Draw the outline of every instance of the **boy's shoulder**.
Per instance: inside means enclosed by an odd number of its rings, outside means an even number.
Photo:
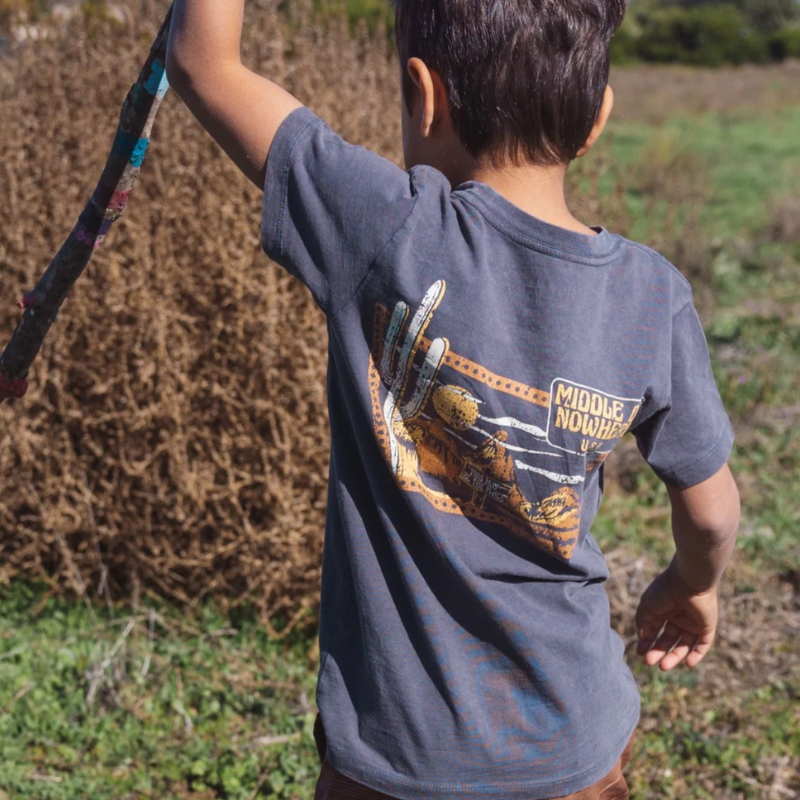
[[[694,300],[692,284],[676,265],[654,249],[636,241],[614,234],[622,241],[629,256],[628,260],[632,264],[647,270],[656,282],[667,281],[670,285],[673,317],[689,305],[693,305]]]
[[[680,285],[688,291],[691,296],[692,287],[690,282],[677,266],[662,255],[657,251],[641,243],[619,236],[625,243],[627,247],[638,253],[641,258],[642,258],[655,269],[664,271],[671,277],[677,280]]]

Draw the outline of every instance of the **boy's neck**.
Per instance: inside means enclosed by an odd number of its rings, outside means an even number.
[[[530,215],[550,224],[586,235],[596,235],[595,231],[578,221],[571,213],[567,205],[564,188],[566,169],[565,165],[553,166],[529,165],[496,167],[474,163],[470,165],[465,165],[458,175],[448,176],[454,188],[467,181],[478,181],[487,185],[511,203]]]

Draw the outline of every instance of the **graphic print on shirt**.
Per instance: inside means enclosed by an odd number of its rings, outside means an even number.
[[[640,407],[641,399],[618,397],[564,378],[554,378],[546,391],[499,375],[456,352],[447,337],[426,338],[425,334],[445,294],[446,284],[442,279],[432,285],[413,314],[407,303],[399,301],[391,311],[380,303],[376,303],[369,380],[375,434],[401,490],[422,494],[437,510],[499,524],[565,560],[571,558],[580,530],[582,486],[588,472],[598,467],[631,425]],[[531,417],[524,420],[512,415],[482,414],[482,406],[497,409],[506,395],[523,402]]]

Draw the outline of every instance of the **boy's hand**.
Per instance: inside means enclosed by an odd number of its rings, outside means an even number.
[[[688,488],[667,487],[672,509],[672,528],[677,552],[670,565],[643,593],[636,615],[638,637],[637,653],[644,656],[649,667],[657,665],[664,671],[671,670],[684,660],[689,668],[698,665],[709,651],[714,641],[718,618],[718,602],[717,587],[734,549],[739,519],[739,498],[736,485],[726,464],[709,479]]]
[[[718,618],[718,599],[716,587],[701,591],[694,590],[679,576],[676,560],[654,580],[643,594],[636,613],[636,621],[639,640],[636,653],[644,656],[649,667],[658,665],[663,672],[671,670],[684,660],[689,667],[695,667],[711,649],[715,636]]]

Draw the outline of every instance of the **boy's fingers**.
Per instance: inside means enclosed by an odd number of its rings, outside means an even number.
[[[711,649],[715,638],[715,632],[700,637],[692,650],[688,655],[686,659],[687,666],[694,667],[701,662]]]
[[[658,638],[659,638],[660,628],[658,628],[644,635],[640,634],[636,646],[636,651],[638,655],[644,655],[653,648]]]
[[[662,671],[668,671],[673,669],[681,663],[693,650],[693,644],[682,640],[660,660],[659,666]]]
[[[661,670],[669,672],[685,660],[687,667],[692,668],[698,665],[710,650],[714,639],[713,633],[701,637],[683,630],[676,643],[670,649],[664,650],[657,647],[650,651],[647,661],[651,666],[658,665]],[[660,639],[657,645],[664,644]]]
[[[661,659],[677,645],[680,639],[682,631],[678,626],[670,622],[665,626],[663,631],[652,646],[646,656],[646,661],[648,665],[653,666],[661,661]]]
[[[666,650],[654,648],[647,651],[645,655],[645,663],[651,667],[656,666],[666,656]]]
[[[643,625],[645,626],[640,626],[637,632],[638,636],[638,641],[636,645],[636,651],[638,655],[643,655],[649,650],[653,643],[655,637],[658,633],[660,629],[660,626]]]
[[[641,656],[645,655],[652,649],[664,630],[666,622],[663,618],[657,618],[650,615],[638,623],[637,630],[639,640],[636,647],[637,654]]]
[[[667,620],[649,610],[646,605],[640,603],[636,616],[638,640],[636,646],[637,655],[644,657],[646,663],[652,667],[658,665],[664,672],[673,669],[683,661],[690,668],[700,663],[711,648],[715,635],[711,621],[703,622],[685,614],[676,612],[676,618]]]
[[[697,650],[693,650],[686,658],[686,663],[689,668],[693,668],[701,662],[705,656],[707,651],[705,652],[701,652]]]

